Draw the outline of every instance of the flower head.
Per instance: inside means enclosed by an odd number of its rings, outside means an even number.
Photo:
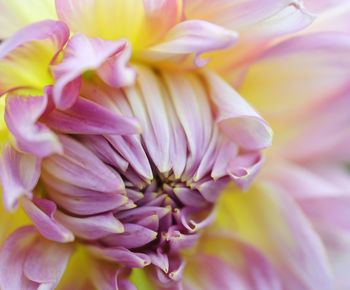
[[[292,252],[290,264],[281,253],[275,258],[271,245],[280,240],[286,241],[297,232],[291,217],[296,216],[295,225],[305,222],[290,200],[264,195],[265,186],[248,207],[244,197],[236,203],[224,196],[235,211],[228,214],[218,205],[222,192],[233,184],[241,190],[247,190],[263,164],[262,149],[271,146],[272,132],[269,126],[238,92],[242,93],[264,112],[265,107],[255,99],[262,90],[284,87],[284,75],[271,79],[272,73],[280,74],[281,62],[314,50],[324,52],[329,36],[299,37],[276,44],[282,35],[299,30],[310,24],[315,16],[307,12],[302,1],[215,1],[57,0],[33,2],[46,12],[18,22],[21,27],[13,36],[3,35],[4,40],[0,47],[0,74],[1,112],[5,122],[0,126],[1,148],[0,174],[4,207],[9,211],[24,210],[32,225],[19,228],[8,237],[0,250],[0,287],[4,289],[57,288],[73,252],[87,262],[92,279],[86,281],[83,274],[68,287],[108,289],[134,289],[132,282],[136,268],[142,268],[155,287],[181,289],[228,289],[232,287],[244,289],[278,289],[288,281],[293,285],[310,285],[295,274],[294,257],[317,261],[319,273],[326,274],[318,282],[328,287],[328,276],[320,243],[316,241],[317,248],[308,255]],[[346,69],[336,64],[332,72],[339,73],[322,93],[326,94],[347,82]],[[271,207],[271,215],[260,217],[264,230],[255,244],[250,239],[258,234],[257,221],[248,218],[263,209]],[[224,229],[232,227],[225,224],[235,219],[237,236],[214,231],[210,227],[218,212],[217,226]],[[288,229],[270,242],[265,234],[280,228],[284,217],[292,228],[291,235]],[[27,11],[27,4],[14,1],[12,5],[0,2],[5,8],[7,17],[19,7]],[[348,37],[337,36],[335,47],[340,53],[349,47]],[[279,205],[281,199],[285,216],[268,230],[264,227],[276,216],[281,216]],[[311,246],[315,240],[313,235],[302,227],[301,232]],[[231,258],[228,253],[237,253],[242,264]],[[199,256],[187,258],[194,249],[199,251]],[[204,262],[210,271],[198,272]],[[197,279],[200,272],[206,279]],[[276,271],[276,266],[281,265],[282,271]],[[313,75],[305,69],[305,76]],[[274,168],[267,173],[275,175]]]

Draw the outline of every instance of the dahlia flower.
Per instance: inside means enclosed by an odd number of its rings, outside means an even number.
[[[0,171],[3,205],[1,211],[0,286],[1,290],[32,289],[251,289],[324,290],[350,287],[341,267],[329,266],[340,261],[331,254],[348,249],[346,215],[348,199],[344,189],[349,182],[342,163],[347,162],[346,149],[349,139],[344,125],[348,122],[350,37],[345,30],[346,16],[331,33],[322,32],[333,20],[322,16],[334,6],[330,1],[266,0],[217,1],[201,0],[182,1],[178,0],[57,0],[1,1],[0,92],[1,123],[0,130]],[[276,133],[275,143],[263,157],[262,149],[271,146],[272,132],[269,123]],[[305,6],[321,16],[312,26],[315,17]],[[333,8],[343,13],[346,5]],[[329,134],[329,140],[323,140],[324,133]],[[339,236],[332,235],[335,227]]]

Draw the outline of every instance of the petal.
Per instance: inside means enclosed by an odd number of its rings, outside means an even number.
[[[67,24],[73,32],[78,32],[86,35],[90,37],[100,37],[109,40],[114,40],[122,38],[126,38],[131,42],[133,47],[139,46],[141,41],[140,37],[144,23],[145,13],[143,2],[138,0],[120,1],[100,0],[56,0],[56,8],[59,18]],[[115,23],[118,19],[118,25],[111,25],[111,23]]]
[[[298,115],[310,109],[312,105],[316,103],[331,97],[341,91],[348,84],[349,78],[349,59],[347,55],[350,48],[350,39],[347,35],[336,33],[320,33],[295,37],[285,41],[269,50],[262,56],[261,60],[252,66],[249,71],[242,86],[239,90],[241,94],[247,98],[258,110],[271,118],[278,118],[282,119],[294,115],[298,112]]]
[[[291,3],[297,2],[295,1],[253,0],[234,1],[228,0],[215,1],[205,0],[192,0],[186,2],[185,11],[187,18],[192,19],[202,19],[230,29],[238,29],[250,25],[255,24],[273,15]]]
[[[89,240],[94,240],[99,239],[111,234],[116,233],[114,234],[122,233],[124,230],[123,224],[118,220],[114,217],[112,213],[101,214],[99,215],[81,218],[82,217],[75,217],[67,215],[60,211],[57,211],[55,214],[56,219],[58,220],[68,228],[73,231],[75,235],[81,238]]]
[[[35,239],[36,235],[34,227],[30,226],[26,226],[18,229],[7,239],[0,249],[0,285],[1,289],[20,289],[33,290],[38,289],[38,283],[31,281],[24,275],[23,270],[25,259],[30,247]]]
[[[272,130],[262,118],[258,114],[237,92],[218,76],[213,73],[206,72],[204,76],[209,84],[211,97],[217,109],[217,122],[222,131],[233,141],[244,148],[251,150],[264,148],[270,146],[272,141]]]
[[[267,256],[275,266],[282,281],[282,288],[287,290],[302,289],[332,289],[332,279],[328,263],[322,243],[312,227],[295,203],[291,200],[289,196],[271,186],[262,185],[245,193],[238,193],[228,192],[223,197],[221,205],[218,210],[218,226],[220,226],[237,232],[244,240],[248,241]]]
[[[8,128],[15,137],[18,148],[26,152],[31,153],[39,157],[45,157],[54,153],[58,153],[62,152],[62,147],[56,135],[49,128],[39,121],[39,119],[46,109],[48,102],[47,97],[25,97],[10,95],[7,99],[5,118]]]
[[[14,210],[18,203],[18,199],[22,196],[32,197],[32,192],[38,181],[40,174],[40,160],[31,155],[18,152],[9,145],[6,145],[2,154],[0,164],[0,174],[3,191],[3,197],[5,208],[8,210]]]
[[[63,111],[55,110],[46,115],[41,120],[50,127],[61,132],[69,134],[100,134],[98,135],[107,134],[133,134],[138,133],[141,129],[138,121],[134,118],[130,118],[119,115],[98,104],[86,99],[79,97],[73,106],[68,109]]]
[[[77,98],[80,90],[81,80],[81,75],[88,70],[95,70],[101,68],[98,72],[102,78],[115,85],[123,85],[130,84],[130,76],[125,80],[129,83],[123,83],[122,79],[115,79],[111,74],[130,74],[129,70],[126,66],[127,59],[124,50],[128,49],[125,41],[108,41],[97,38],[89,38],[82,34],[75,34],[68,42],[62,62],[52,67],[52,71],[55,77],[56,82],[53,88],[53,97],[58,108],[64,109],[73,105]],[[111,62],[101,66],[109,59]],[[116,59],[111,60],[111,56],[116,56]]]
[[[54,289],[60,280],[66,268],[69,259],[72,253],[74,248],[71,244],[67,245],[60,244],[48,241],[43,239],[39,239],[36,243],[31,246],[25,259],[23,267],[23,271],[26,277],[32,281],[36,282],[49,289]]]
[[[1,78],[0,85],[0,95],[8,91],[19,88],[28,88],[42,91],[43,87],[53,82],[51,75],[49,72],[48,67],[55,57],[65,44],[69,36],[69,31],[67,27],[64,23],[57,21],[45,20],[31,25],[24,28],[18,32],[12,37],[6,40],[0,47],[0,74]]]
[[[46,239],[62,243],[72,242],[74,239],[73,233],[56,220],[54,216],[57,210],[56,204],[50,200],[34,198],[33,202],[25,197],[22,201],[22,205],[25,211],[37,228],[37,229]]]
[[[194,256],[190,258],[185,271],[184,283],[189,286],[189,289],[207,289],[248,290],[252,289],[257,290],[278,290],[282,289],[276,271],[264,255],[255,248],[228,232],[218,232],[212,231],[202,237],[201,238],[197,252]]]
[[[43,168],[52,175],[62,181],[87,189],[105,192],[113,192],[124,189],[124,184],[119,174],[111,169],[99,159],[89,150],[77,141],[67,136],[61,135],[60,140],[63,145],[64,151],[64,155],[53,155],[43,161]]]
[[[2,27],[0,34],[0,39],[4,39],[11,36],[18,30],[27,25],[41,20],[48,19],[56,19],[57,17],[55,11],[54,2],[51,0],[36,0],[26,1],[16,0],[12,1],[0,0],[0,27]]]
[[[197,67],[201,67],[207,64],[208,60],[202,59],[200,57],[203,53],[215,50],[223,49],[231,46],[237,41],[237,34],[234,32],[215,25],[205,21],[195,20],[190,20],[179,23],[170,30],[168,32],[162,42],[151,47],[141,53],[140,57],[148,61],[155,61],[157,62],[167,60],[175,60],[177,63],[183,59],[193,54],[194,58],[193,62]]]

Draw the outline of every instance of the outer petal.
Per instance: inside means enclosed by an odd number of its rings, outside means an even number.
[[[129,68],[126,68],[126,62],[124,50],[128,49],[125,41],[107,41],[97,38],[89,38],[82,34],[75,34],[70,40],[65,50],[65,54],[61,63],[52,68],[56,81],[53,90],[53,97],[56,104],[59,108],[67,108],[73,105],[77,98],[80,90],[81,80],[81,75],[86,71],[100,69],[99,73],[103,79],[117,85],[127,85],[134,80],[130,73]],[[108,59],[113,63],[105,64],[105,67],[100,68]],[[113,78],[108,75],[113,73],[118,75]],[[123,79],[124,72],[130,77]],[[117,60],[111,60],[111,56],[116,56]],[[122,57],[122,61],[118,61],[118,57]],[[120,79],[115,80],[116,77]],[[123,80],[127,82],[125,84]]]
[[[258,250],[230,234],[223,232],[214,232],[202,236],[200,242],[197,253],[189,259],[188,264],[185,270],[185,275],[184,279],[185,289],[191,289],[196,290],[203,289],[248,290],[252,289],[257,290],[278,290],[282,289],[276,272],[270,263]]]
[[[231,46],[236,42],[237,36],[235,32],[228,30],[205,21],[197,20],[188,20],[180,23],[173,27],[166,35],[160,44],[151,47],[141,53],[140,58],[149,61],[162,61],[171,59],[177,61],[182,60],[190,55],[194,54],[194,64],[198,67],[204,66],[208,61],[200,58],[200,55],[206,52],[223,49]]]
[[[0,174],[3,191],[3,197],[5,208],[8,210],[12,210],[16,207],[18,200],[21,196],[25,196],[32,197],[32,191],[37,183],[40,173],[40,160],[31,155],[18,152],[9,145],[7,145],[2,154],[0,164]]]
[[[349,63],[348,52],[350,48],[350,39],[347,35],[336,33],[319,33],[314,35],[300,36],[285,41],[266,52],[259,62],[258,62],[250,68],[243,84],[239,91],[244,96],[261,112],[271,117],[275,117],[284,118],[297,113],[299,114],[308,109],[314,103],[338,93],[348,84],[350,67]]]
[[[270,146],[272,141],[272,130],[262,118],[258,114],[237,92],[218,76],[213,73],[207,72],[204,75],[209,85],[210,93],[212,99],[217,109],[217,121],[222,131],[233,141],[243,147],[250,150],[259,149]]]
[[[31,23],[46,19],[56,19],[57,17],[55,11],[54,2],[51,0],[35,0],[27,1],[15,0],[11,1],[1,0],[0,3],[0,27],[2,28],[0,32],[0,39],[4,39],[13,35],[16,31],[25,26]]]
[[[332,289],[332,281],[325,254],[323,247],[317,235],[302,213],[291,199],[286,195],[271,186],[261,186],[253,191],[246,193],[226,194],[223,199],[221,208],[218,209],[219,218],[218,223],[223,226],[235,231],[243,238],[251,243],[268,256],[278,271],[282,281],[282,288],[288,290],[303,289],[307,290],[322,289]]]
[[[190,19],[202,19],[230,29],[237,29],[249,25],[255,24],[273,15],[291,3],[295,2],[297,1],[285,0],[246,0],[240,1],[222,0],[218,2],[209,0],[193,0],[189,1],[186,1],[185,10],[186,17]]]
[[[46,96],[42,97],[28,97],[14,96],[10,95],[7,100],[5,118],[8,127],[16,139],[17,146],[22,150],[40,157],[45,157],[54,153],[58,153],[62,151],[61,145],[56,135],[46,126],[42,123],[38,121],[41,116],[45,111],[48,101]]]
[[[10,236],[4,244],[0,251],[0,287],[5,290],[8,289],[55,289],[66,267],[69,258],[73,250],[71,245],[62,245],[44,240],[38,237],[33,227],[27,226],[19,229]]]
[[[51,84],[53,80],[47,68],[59,51],[65,44],[69,36],[69,30],[65,24],[57,21],[45,20],[26,27],[19,31],[13,36],[5,41],[0,47],[0,94],[3,94],[9,90],[20,88],[29,88],[41,91],[45,85]]]

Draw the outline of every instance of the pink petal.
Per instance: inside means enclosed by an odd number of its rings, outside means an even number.
[[[38,289],[39,284],[30,280],[24,275],[23,270],[25,259],[29,251],[29,248],[32,244],[35,239],[36,235],[35,228],[31,226],[27,226],[18,229],[7,239],[0,249],[0,285],[1,289],[23,289],[34,290]]]
[[[44,86],[48,85],[53,81],[49,73],[47,68],[65,44],[69,36],[69,31],[66,25],[58,21],[47,20],[32,24],[20,30],[12,37],[8,39],[1,45],[0,52],[0,74],[1,78],[0,85],[0,95],[8,91],[19,88],[30,88],[42,90]]]
[[[145,50],[141,53],[141,57],[146,60],[159,62],[160,61],[169,60],[178,61],[193,54],[194,58],[193,62],[197,67],[201,67],[207,64],[208,60],[200,58],[201,54],[211,51],[224,49],[233,45],[236,41],[237,37],[236,33],[205,21],[197,20],[187,20],[175,25],[166,35],[162,42]]]
[[[25,211],[37,228],[37,229],[46,239],[62,243],[72,242],[74,240],[74,236],[72,232],[65,227],[59,222],[54,217],[57,210],[56,204],[50,200],[34,198],[33,202],[26,198],[22,200],[22,205]]]
[[[124,227],[122,223],[114,217],[112,213],[101,214],[99,215],[87,217],[75,217],[67,215],[60,211],[57,211],[55,214],[56,219],[58,220],[68,228],[73,231],[75,235],[81,238],[89,240],[94,240],[99,239],[111,234],[116,234],[124,232]]]
[[[9,145],[6,145],[3,151],[0,162],[0,174],[3,191],[3,197],[5,208],[8,210],[14,210],[18,203],[18,199],[22,196],[32,197],[32,192],[38,181],[40,174],[40,160],[34,156],[18,152]]]
[[[63,181],[73,185],[92,190],[107,192],[113,192],[124,189],[124,184],[119,174],[111,169],[99,159],[89,150],[72,138],[63,135],[59,137],[64,149],[64,155],[53,155],[43,161],[43,168],[52,175]]]
[[[320,240],[319,236],[299,208],[289,196],[271,185],[258,186],[252,191],[245,193],[228,194],[224,196],[222,207],[218,209],[218,213],[222,215],[218,220],[221,224],[229,229],[237,232],[241,237],[249,242],[268,256],[275,267],[281,280],[283,289],[289,290],[302,289],[308,290],[319,289],[331,290],[333,282],[325,252],[324,247]]]
[[[33,281],[37,282],[44,286],[51,287],[48,289],[55,289],[61,278],[65,270],[69,260],[74,248],[71,244],[69,245],[65,244],[65,245],[52,242],[43,239],[39,239],[39,241],[32,245],[28,252],[23,267],[23,271],[26,277]]]
[[[100,105],[86,99],[80,97],[76,101],[73,106],[68,109],[63,111],[55,110],[46,115],[42,119],[49,127],[64,133],[73,134],[134,134],[140,132],[140,126],[137,120],[133,118],[130,118],[119,115],[105,108]]]
[[[251,150],[264,148],[270,146],[272,141],[272,130],[262,118],[258,114],[237,92],[218,76],[213,73],[206,72],[205,77],[209,83],[211,97],[217,109],[217,123],[226,136],[236,143],[244,148]]]
[[[194,289],[207,289],[248,290],[252,289],[257,290],[282,290],[277,273],[271,264],[264,255],[255,248],[235,236],[225,232],[213,232],[202,237],[199,245],[198,252],[189,262],[185,271],[185,281]],[[216,245],[220,245],[219,249]]]
[[[79,94],[81,83],[81,76],[85,71],[92,70],[98,70],[98,74],[105,80],[111,82],[115,85],[124,85],[122,78],[126,68],[126,75],[131,74],[125,66],[127,61],[127,55],[124,54],[124,50],[128,48],[125,41],[108,41],[97,38],[89,38],[82,34],[75,34],[69,41],[65,50],[65,54],[61,63],[52,67],[52,70],[56,80],[53,90],[53,97],[57,107],[63,109],[71,107],[75,102]],[[116,80],[109,74],[117,74],[118,79]],[[130,81],[130,76],[125,80]],[[116,59],[111,59],[114,55]]]
[[[9,129],[16,139],[17,146],[22,150],[26,152],[31,153],[39,157],[45,157],[54,153],[58,153],[62,152],[62,147],[57,137],[46,125],[39,121],[39,119],[44,112],[48,104],[47,96],[41,97],[25,97],[10,95],[7,100],[5,115],[6,122]]]

